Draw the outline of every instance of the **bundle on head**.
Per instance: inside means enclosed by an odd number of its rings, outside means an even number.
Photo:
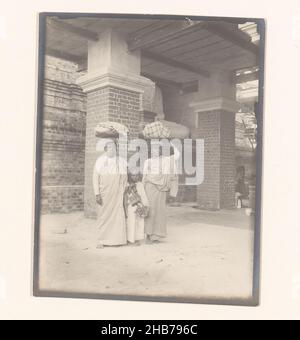
[[[169,128],[168,128],[160,121],[156,121],[148,124],[144,126],[143,133],[144,138],[149,139],[157,139],[170,138],[171,133]]]
[[[173,122],[165,120],[159,120],[152,123],[145,125],[142,134],[145,139],[170,139],[177,138],[181,139],[188,138],[190,134],[190,130],[186,126]]]
[[[117,138],[121,135],[125,135],[129,133],[129,132],[128,128],[124,125],[116,122],[101,122],[96,126],[95,131],[95,136],[99,138]]]

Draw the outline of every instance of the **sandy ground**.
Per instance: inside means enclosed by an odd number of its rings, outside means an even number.
[[[190,206],[168,208],[168,237],[163,243],[156,245],[127,246],[107,248],[100,250],[96,248],[96,237],[97,233],[94,220],[85,219],[82,213],[78,213],[63,215],[43,215],[41,221],[40,290],[86,293],[117,294],[150,296],[172,296],[190,298],[249,298],[252,292],[253,240],[253,217],[246,217],[244,210],[211,212],[197,210]],[[61,234],[66,228],[67,234]]]

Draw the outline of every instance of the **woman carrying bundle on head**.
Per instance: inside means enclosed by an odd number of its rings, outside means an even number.
[[[154,138],[156,139],[151,139],[151,148],[157,149],[157,152],[151,150],[151,157],[146,160],[144,164],[143,178],[143,182],[149,202],[149,215],[145,220],[145,226],[146,240],[148,244],[156,243],[167,236],[167,192],[172,197],[176,197],[178,190],[178,177],[176,169],[176,162],[180,157],[180,153],[175,146],[170,143],[167,139],[170,135],[167,129],[163,126],[161,122],[154,122],[145,127],[144,132],[144,136],[149,139]],[[168,144],[167,147],[173,148],[173,154],[163,154],[164,146],[164,141],[155,138],[161,138]]]

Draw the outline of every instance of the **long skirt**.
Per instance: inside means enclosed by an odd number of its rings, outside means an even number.
[[[98,207],[98,212],[97,225],[99,230],[98,239],[99,243],[108,246],[127,245],[126,224],[123,203],[124,181],[121,175],[105,175],[101,177],[100,193],[103,201],[103,205]]]
[[[153,239],[163,238],[167,236],[167,230],[166,199],[167,193],[164,191],[160,191],[157,186],[151,183],[147,182],[145,185],[145,189],[149,202],[149,216],[145,220],[145,233]]]
[[[144,219],[140,217],[135,213],[136,207],[129,206],[128,208],[127,227],[127,239],[130,243],[134,243],[136,241],[140,241],[144,239]]]

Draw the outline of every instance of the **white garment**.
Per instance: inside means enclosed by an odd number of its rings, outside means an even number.
[[[171,197],[176,197],[178,192],[178,176],[176,162],[180,156],[180,154],[175,147],[175,154],[171,156],[152,158],[147,159],[144,164],[143,176],[143,180],[144,186],[148,182],[153,184],[157,186],[158,190],[163,191],[169,191]]]
[[[130,205],[128,206],[127,227],[127,239],[130,243],[134,243],[135,241],[139,241],[144,239],[144,218],[139,217],[135,212],[137,207],[135,206]],[[143,205],[149,207],[149,204],[148,199],[145,192],[143,184],[139,181],[136,185],[137,193],[140,195]]]
[[[97,228],[98,226],[98,240],[101,244],[110,246],[127,244],[125,216],[123,204],[123,196],[127,181],[127,176],[125,171],[126,167],[126,162],[123,160],[115,157],[111,158],[107,157],[107,155],[104,155],[98,159],[95,166],[93,176],[94,195],[101,195],[102,201],[102,205],[98,207]]]

